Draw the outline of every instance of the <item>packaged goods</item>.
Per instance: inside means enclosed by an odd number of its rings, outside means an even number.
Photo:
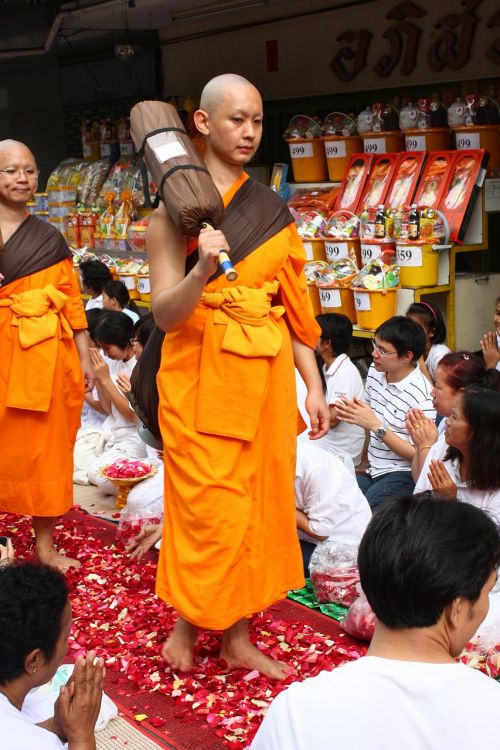
[[[448,220],[450,227],[450,239],[457,241],[463,240],[478,194],[484,182],[489,156],[488,152],[483,149],[463,150],[456,152],[449,179],[442,196],[439,207]]]
[[[299,218],[297,222],[297,230],[300,237],[304,239],[313,239],[320,235],[326,223],[326,217],[323,212],[310,210],[311,211],[304,211],[299,213]]]
[[[343,210],[350,211],[355,213],[360,203],[360,199],[367,180],[374,157],[367,154],[353,154],[348,162],[335,207],[338,210]]]
[[[110,239],[113,234],[113,224],[116,207],[115,206],[115,194],[111,192],[106,196],[107,204],[105,210],[98,219],[96,226],[95,233],[96,239]]]
[[[408,204],[412,201],[415,193],[422,168],[425,163],[427,155],[424,151],[412,151],[399,154],[392,181],[388,191],[385,203],[388,207],[395,209]]]
[[[297,210],[305,207],[319,210],[324,212],[328,212],[332,210],[336,200],[339,190],[338,188],[318,188],[313,189],[305,188],[300,188],[295,191],[288,202],[288,206]]]
[[[348,211],[337,211],[329,217],[322,231],[323,238],[346,239],[353,239],[359,237],[360,220],[356,215]]]
[[[111,166],[110,160],[105,159],[101,159],[92,163],[85,164],[81,170],[81,176],[77,191],[77,202],[87,207],[91,207],[96,205],[102,187],[109,173]]]
[[[142,253],[146,253],[146,234],[150,219],[150,217],[145,218],[131,223],[128,229],[127,236],[127,241],[129,245],[134,252]]]
[[[112,236],[116,239],[123,240],[127,238],[128,229],[133,217],[134,210],[131,201],[132,195],[130,191],[126,190],[121,193],[121,203],[114,216],[112,231]]]
[[[368,602],[364,593],[359,584],[357,589],[360,593],[351,605],[344,620],[340,624],[342,629],[352,637],[367,641],[371,641],[375,630],[376,622],[376,617]]]
[[[359,572],[357,566],[358,543],[348,540],[333,542],[327,540],[318,544],[313,552],[310,562],[311,581],[317,602],[332,602],[346,606],[350,606],[358,596],[356,586],[359,582]]]
[[[349,287],[358,273],[358,268],[355,259],[349,258],[338,259],[333,261],[325,267],[321,267],[315,271],[316,285],[320,288]]]
[[[374,157],[369,175],[359,201],[359,207],[376,209],[379,204],[385,204],[386,199],[396,168],[398,159],[398,155],[393,153],[380,155]]]
[[[391,289],[398,286],[400,270],[398,266],[384,264],[379,258],[375,258],[364,265],[352,282],[352,287],[373,291],[378,290]]]

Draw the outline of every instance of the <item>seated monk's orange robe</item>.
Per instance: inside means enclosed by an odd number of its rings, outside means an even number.
[[[84,395],[84,382],[72,330],[87,329],[87,322],[72,264],[70,258],[0,287],[0,339],[2,350],[0,361],[0,510],[17,514],[52,517],[65,513],[73,503],[73,452]]]
[[[229,285],[223,275],[208,283],[199,304],[186,322],[166,333],[162,351],[162,362],[157,378],[160,401],[159,418],[164,445],[165,501],[164,529],[157,574],[157,594],[192,624],[209,629],[224,629],[285,597],[288,591],[304,585],[301,553],[297,537],[294,489],[296,439],[298,428],[298,411],[290,331],[308,346],[315,347],[320,331],[312,313],[303,270],[305,254],[293,222],[237,264],[238,280]],[[225,207],[245,179],[244,174],[224,198]]]

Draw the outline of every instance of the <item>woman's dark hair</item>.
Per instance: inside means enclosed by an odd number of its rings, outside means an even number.
[[[437,623],[447,605],[460,596],[472,603],[479,598],[481,591],[490,576],[500,563],[500,540],[498,526],[484,511],[467,503],[445,501],[428,493],[405,496],[386,501],[373,516],[360,543],[358,558],[360,581],[369,603],[379,621],[390,629],[420,628],[429,627]]]
[[[141,318],[135,323],[134,328],[134,336],[143,348],[145,346],[153,329],[155,325],[153,315],[151,312],[149,312]]]
[[[478,385],[469,385],[460,394],[463,413],[468,425],[470,433],[468,471],[469,469],[468,484],[471,488],[484,491],[500,490],[500,392]],[[462,458],[462,452],[450,445],[443,460]]]
[[[104,286],[106,282],[112,279],[112,274],[108,267],[103,262],[96,260],[88,260],[81,263],[79,267],[82,279],[83,285],[97,294],[101,294]]]
[[[330,342],[333,352],[335,356],[348,352],[351,345],[353,328],[351,321],[344,314],[329,313],[316,316],[316,319],[321,328],[321,338]]]
[[[417,302],[410,305],[405,316],[415,316],[422,318],[430,332],[430,337],[433,344],[442,344],[446,339],[446,327],[444,319],[439,309],[431,304],[424,302]]]
[[[129,291],[123,282],[116,280],[107,281],[103,288],[103,292],[105,292],[108,297],[116,299],[122,309],[127,308],[136,313],[139,314],[138,308],[134,301],[130,299]]]
[[[91,308],[90,310],[86,310],[85,313],[87,320],[87,325],[90,337],[94,342],[95,338],[94,335],[95,331],[95,327],[100,318],[106,313],[102,308]]]
[[[63,610],[68,602],[68,589],[63,575],[55,569],[49,566],[27,562],[0,567],[0,684],[4,685],[23,675],[25,658],[33,650],[40,649],[47,661],[52,658],[61,632]]]
[[[437,366],[445,371],[445,378],[449,387],[456,391],[460,390],[471,384],[479,384],[495,390],[500,390],[500,373],[493,369],[486,369],[483,359],[475,354],[465,351],[449,352],[442,357]]]
[[[399,357],[403,356],[410,351],[413,356],[413,362],[418,361],[424,352],[426,340],[425,334],[421,326],[411,319],[404,316],[394,316],[383,323],[375,332],[375,337],[392,344],[395,348]]]
[[[94,330],[94,340],[99,343],[118,346],[122,349],[126,349],[130,345],[133,334],[133,323],[130,317],[123,312],[115,311],[105,311],[97,323]]]

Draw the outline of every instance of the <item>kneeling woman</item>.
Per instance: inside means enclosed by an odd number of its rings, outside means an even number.
[[[115,487],[101,476],[101,469],[119,458],[144,458],[147,454],[146,448],[137,431],[137,417],[131,409],[128,400],[118,386],[121,376],[126,375],[129,379],[136,363],[132,341],[133,333],[133,324],[130,317],[121,312],[105,312],[95,327],[94,332],[95,341],[106,357],[106,360],[97,349],[90,349],[91,361],[95,373],[99,402],[108,416],[103,424],[104,452],[93,462],[88,471],[89,481],[111,494],[117,493]]]
[[[488,511],[500,523],[500,463],[498,459],[500,452],[500,392],[488,388],[472,385],[465,388],[456,398],[447,421],[443,439],[437,441],[430,450],[423,467],[415,488],[415,493],[427,490],[433,490],[445,499],[464,501]]]
[[[100,708],[105,671],[102,658],[95,660],[95,651],[77,658],[74,671],[67,686],[63,686],[54,706],[54,716],[39,724],[32,723],[23,711],[23,705],[29,692],[51,681],[66,654],[71,626],[71,607],[64,577],[55,568],[31,563],[24,563],[3,567],[0,572],[0,708],[1,746],[4,750],[74,750],[96,750],[94,731]]]

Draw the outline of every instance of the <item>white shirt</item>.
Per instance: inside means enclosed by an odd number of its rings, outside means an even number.
[[[470,750],[492,750],[498,746],[497,714],[500,703],[500,686],[495,680],[464,664],[440,664],[400,661],[368,656],[301,682],[294,683],[274,700],[251,746],[252,750],[331,750],[338,747],[353,750]]]
[[[90,298],[87,302],[85,306],[85,310],[97,309],[98,308],[102,309],[103,307],[103,298],[102,294],[94,298]]]
[[[433,344],[430,349],[426,359],[425,358],[425,363],[433,382],[434,381],[437,367],[441,359],[447,354],[451,351],[445,344]]]
[[[363,398],[364,394],[363,382],[360,373],[347,354],[340,354],[329,367],[323,366],[327,387],[327,401],[329,405],[334,405],[336,401],[344,397],[351,400],[355,397]],[[346,453],[352,457],[355,467],[361,462],[362,453],[365,440],[365,430],[359,426],[340,422],[337,426],[331,428],[325,437],[323,447],[333,453]]]
[[[135,312],[127,308],[123,308],[122,312],[124,313],[131,318],[134,324],[138,321],[140,316]]]
[[[460,474],[460,464],[458,459],[444,461],[444,465],[453,482],[457,485],[457,498],[459,501],[466,502],[488,512],[500,524],[500,488],[493,491],[487,491],[470,488],[467,482],[462,481]],[[438,439],[429,451],[415,487],[414,493],[432,490],[432,486],[428,477],[429,467],[431,460],[443,460],[448,448],[444,433],[438,437]]]
[[[54,733],[37,726],[13,706],[4,695],[0,693],[0,724],[1,738],[0,743],[2,750],[62,750],[68,746],[62,743]]]
[[[405,422],[406,415],[410,408],[417,407],[421,409],[427,417],[435,421],[436,413],[432,405],[431,393],[432,385],[417,365],[413,369],[406,377],[396,383],[387,383],[386,372],[378,372],[372,364],[368,372],[365,391],[365,399],[380,420],[399,437],[407,442],[411,442]],[[371,432],[368,452],[368,457],[370,465],[369,474],[373,477],[396,471],[412,471],[410,462],[393,451]]]
[[[371,511],[368,503],[358,486],[355,477],[343,464],[341,459],[321,448],[298,441],[295,486],[296,507],[305,513],[312,531],[319,536],[325,536],[330,540],[337,540],[341,538],[348,538],[359,542],[371,518]],[[299,538],[316,543],[318,541],[304,532],[298,531]]]
[[[129,436],[137,434],[137,426],[135,422],[127,421],[111,401],[111,414],[108,415],[102,427],[104,433],[110,438],[109,442],[115,443]],[[118,360],[108,360],[110,376],[112,381],[116,386],[118,374],[124,373],[130,377],[137,361],[134,355],[132,358],[125,362]]]
[[[497,334],[497,346],[499,349],[500,351],[500,335]],[[497,364],[496,369],[499,370],[500,370],[500,360]]]

